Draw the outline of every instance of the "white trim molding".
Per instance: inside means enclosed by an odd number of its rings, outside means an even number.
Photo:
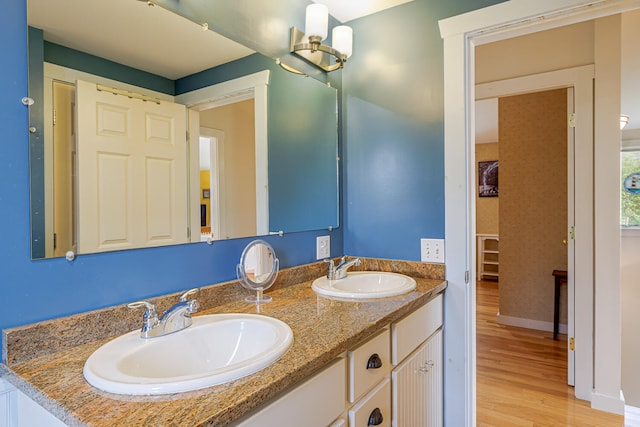
[[[504,315],[498,312],[496,319],[497,323],[503,325],[537,330],[541,331],[552,332],[554,326],[553,322],[543,321]],[[567,324],[559,324],[558,332],[562,334],[566,334],[568,329]]]
[[[447,380],[444,387],[445,421],[446,425],[471,426],[476,425],[475,382],[475,288],[468,283],[475,283],[475,252],[474,241],[475,227],[473,219],[475,215],[473,184],[473,148],[475,87],[474,89],[475,46],[512,37],[611,15],[640,7],[640,0],[600,0],[596,1],[564,0],[511,0],[493,6],[446,19],[439,22],[444,44],[445,209],[446,215],[445,233],[447,245],[446,261],[448,286],[445,301],[445,376]],[[603,371],[620,370],[621,360],[607,357],[607,348],[599,348],[604,361],[592,366],[596,377]],[[604,317],[616,314],[616,307],[609,304],[604,315],[595,316],[595,327],[611,324]],[[464,275],[467,271],[471,272],[471,280],[467,282]],[[597,396],[592,406],[596,407],[602,400]],[[464,398],[464,414],[461,408],[460,397]],[[623,404],[624,400],[607,395]],[[612,354],[619,354],[619,349],[612,349]],[[620,284],[613,284],[619,293]],[[620,308],[618,301],[617,312],[619,317]],[[603,363],[611,366],[602,368]],[[597,341],[593,348],[598,348]]]
[[[640,408],[632,406],[627,405],[625,408],[625,416],[624,427],[640,427]]]

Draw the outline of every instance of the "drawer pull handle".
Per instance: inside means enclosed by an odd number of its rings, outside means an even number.
[[[381,368],[383,364],[381,359],[377,353],[373,353],[368,360],[367,365],[367,369],[376,369]]]
[[[382,424],[383,420],[383,416],[382,413],[379,408],[375,408],[371,413],[368,420],[368,426],[376,426]]]

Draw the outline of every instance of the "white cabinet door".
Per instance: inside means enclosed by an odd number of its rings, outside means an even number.
[[[5,381],[0,378],[0,427],[31,427],[35,426],[58,427],[66,427],[66,425],[26,395]]]
[[[392,371],[393,426],[398,427],[438,427],[443,425],[443,399],[442,330],[438,330],[435,334]]]
[[[17,414],[18,422],[16,427],[31,427],[35,426],[58,427],[66,427],[66,424],[61,421],[38,404],[22,392],[16,390],[17,398]]]
[[[12,427],[17,426],[17,390],[10,384],[1,379],[0,380],[0,427]]]

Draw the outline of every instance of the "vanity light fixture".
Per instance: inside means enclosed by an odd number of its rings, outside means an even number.
[[[343,68],[346,61],[352,54],[353,33],[351,27],[341,25],[333,28],[332,33],[332,47],[321,43],[328,37],[328,8],[324,5],[316,3],[306,6],[305,33],[294,26],[290,31],[290,52],[294,53],[327,72]]]
[[[627,125],[629,120],[629,116],[624,114],[621,114],[620,117],[620,130],[621,130]]]

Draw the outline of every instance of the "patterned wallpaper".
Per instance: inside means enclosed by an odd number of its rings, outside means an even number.
[[[499,121],[500,193],[499,218],[500,240],[500,313],[507,316],[553,322],[553,308],[554,282],[551,274],[554,269],[567,269],[567,249],[562,240],[566,238],[567,220],[567,89],[560,89],[503,98],[499,99]],[[562,286],[561,307],[566,307],[566,286]],[[566,309],[561,309],[561,323],[566,323]]]

